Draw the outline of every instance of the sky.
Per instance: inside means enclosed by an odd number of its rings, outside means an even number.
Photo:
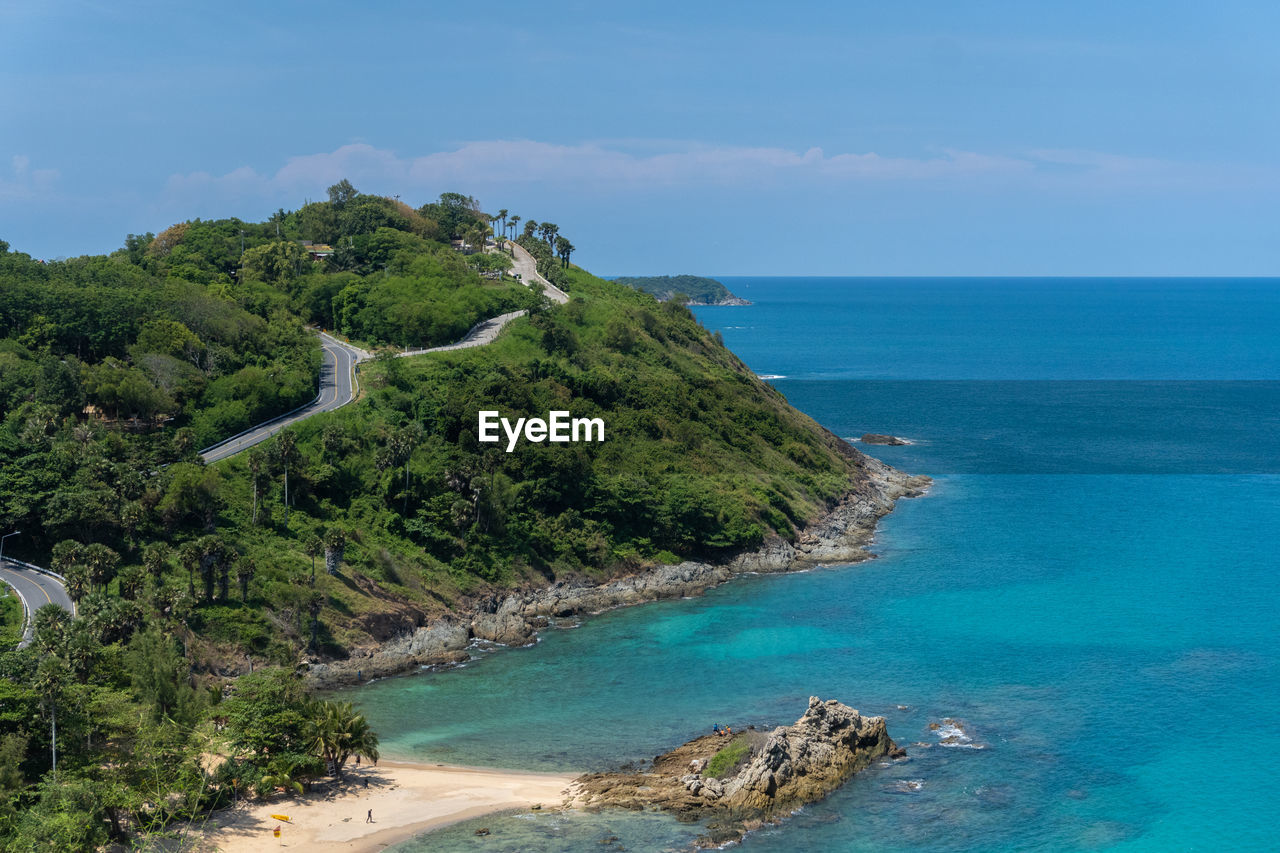
[[[246,3],[6,0],[0,4],[0,238],[38,258],[113,251],[127,237],[193,218],[264,219],[277,208],[296,209],[345,176],[361,191],[398,196],[416,207],[449,190],[474,195],[486,209],[556,223],[578,249],[573,260],[601,275],[1280,275],[1280,4],[1265,2],[917,0],[913,2],[494,2]]]

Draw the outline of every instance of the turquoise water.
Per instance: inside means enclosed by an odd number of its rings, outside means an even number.
[[[887,431],[919,442],[904,448],[868,448],[896,465],[937,476],[928,497],[902,503],[880,528],[875,562],[788,575],[743,578],[697,599],[657,603],[601,615],[574,629],[548,630],[537,647],[480,655],[462,669],[386,681],[350,693],[382,733],[386,754],[429,760],[537,769],[590,770],[651,756],[718,723],[769,725],[794,720],[810,694],[839,698],[867,713],[883,714],[911,760],[872,769],[782,826],[748,836],[745,850],[1274,850],[1268,799],[1280,762],[1269,742],[1280,691],[1280,603],[1272,538],[1280,526],[1277,433],[1280,282],[912,281],[726,280],[755,306],[698,311],[757,372],[787,375],[775,382],[792,402],[844,436]],[[658,850],[684,848],[699,831],[655,814],[489,816],[403,845],[403,850]],[[944,748],[928,725],[947,716],[964,719],[978,749]],[[820,334],[807,334],[816,317],[826,318]]]

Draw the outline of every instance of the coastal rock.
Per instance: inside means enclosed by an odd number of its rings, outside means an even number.
[[[794,725],[777,727],[767,734],[749,729],[736,735],[718,734],[701,736],[655,759],[649,770],[588,774],[575,781],[575,802],[584,807],[661,808],[688,820],[706,820],[710,833],[702,845],[717,845],[740,839],[750,826],[759,826],[764,821],[777,821],[798,807],[825,797],[857,772],[898,749],[888,735],[883,717],[868,717],[839,702],[811,697],[806,711]],[[747,748],[747,755],[719,779],[705,775],[710,759],[731,745],[736,749]]]
[[[789,809],[824,797],[855,773],[865,768],[875,759],[890,753],[897,748],[889,737],[883,717],[864,717],[857,711],[834,700],[823,701],[811,696],[807,711],[793,726],[775,728],[765,744],[724,788],[724,804],[731,808],[770,814],[781,809]]]
[[[476,615],[471,622],[472,635],[476,638],[510,646],[520,646],[530,644],[536,635],[535,629],[518,614],[511,613],[503,614],[494,614],[482,613]]]
[[[871,556],[867,550],[879,518],[891,511],[896,499],[922,494],[930,479],[907,475],[842,443],[839,448],[854,463],[855,473],[846,494],[818,519],[797,533],[793,542],[776,535],[768,537],[758,548],[732,556],[719,563],[687,561],[672,565],[657,565],[598,584],[575,578],[532,590],[486,597],[466,603],[453,614],[421,626],[425,618],[420,612],[408,613],[399,622],[402,633],[373,648],[352,650],[350,660],[310,664],[306,679],[313,688],[331,688],[402,672],[426,665],[446,665],[467,660],[467,645],[472,637],[512,646],[527,645],[552,618],[591,614],[655,600],[699,595],[739,574],[781,572],[821,564],[858,562]],[[377,636],[385,637],[390,623]]]
[[[866,433],[859,439],[862,444],[892,446],[903,446],[911,444],[911,442],[902,438],[886,434]]]

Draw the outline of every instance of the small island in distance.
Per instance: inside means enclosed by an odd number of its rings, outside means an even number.
[[[687,304],[694,306],[744,306],[752,303],[733,294],[719,281],[711,278],[689,275],[673,276],[619,277],[612,279],[617,283],[629,286],[650,294],[662,302],[668,301],[679,295],[687,296]]]

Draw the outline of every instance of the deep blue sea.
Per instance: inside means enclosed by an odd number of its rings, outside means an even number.
[[[903,503],[881,525],[874,562],[787,575],[742,578],[697,599],[650,604],[593,617],[574,629],[548,630],[536,647],[480,655],[464,668],[385,681],[350,693],[380,731],[386,755],[476,765],[582,771],[652,756],[718,723],[769,725],[794,721],[810,694],[841,699],[866,713],[883,714],[911,760],[868,770],[827,800],[745,840],[744,851],[1274,850],[1280,847],[1271,804],[1280,756],[1271,741],[1280,718],[1280,318],[1280,280],[1128,279],[838,279],[730,278],[723,281],[753,306],[697,309],[700,320],[801,409],[844,437],[879,431],[910,438],[912,446],[865,448],[899,468],[936,477],[928,496]],[[699,831],[658,814],[494,815],[407,842],[401,851],[571,851],[683,849]],[[942,748],[929,723],[962,718],[977,748]]]

